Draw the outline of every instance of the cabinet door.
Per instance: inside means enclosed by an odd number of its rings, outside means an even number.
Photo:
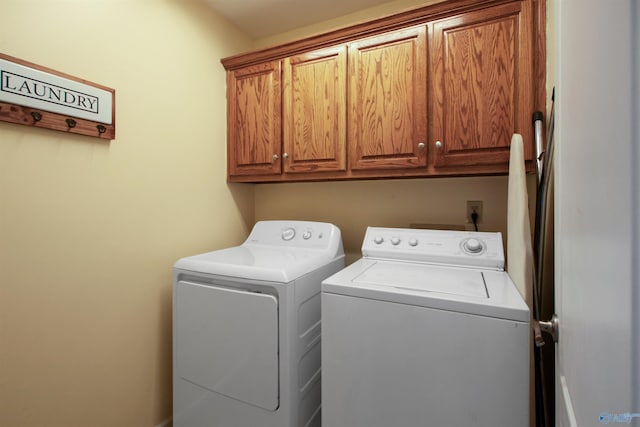
[[[525,157],[528,161],[533,157],[531,122],[533,109],[532,76],[532,1],[521,1],[498,6],[438,21],[433,24],[433,41],[430,47],[431,65],[432,126],[430,143],[435,167],[465,166],[465,172],[473,171],[468,167],[476,165],[495,165],[497,172],[505,171],[508,163],[510,143],[513,133],[521,133],[525,142]]]
[[[349,65],[350,77],[349,100],[349,146],[350,166],[352,170],[412,168],[425,167],[427,160],[427,151],[425,147],[427,114],[426,109],[426,27],[422,26],[377,36],[354,42],[349,45]]]
[[[293,56],[284,60],[283,121],[283,168],[285,173],[346,171],[346,63],[346,45]]]
[[[228,95],[228,165],[229,177],[249,175],[272,175],[281,173],[280,153],[281,149],[281,71],[280,60],[229,71],[227,79]]]

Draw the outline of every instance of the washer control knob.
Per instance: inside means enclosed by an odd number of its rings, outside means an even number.
[[[402,240],[398,237],[392,237],[391,239],[391,243],[395,246],[399,245],[399,244],[401,241]]]
[[[471,238],[465,241],[463,246],[466,251],[470,253],[477,253],[481,252],[483,248],[483,244],[480,240],[473,238]]]
[[[311,238],[312,236],[312,232],[310,231],[305,231],[303,234],[303,239],[307,240]]]
[[[288,228],[282,231],[282,239],[286,241],[292,240],[295,236],[296,233],[294,228]]]
[[[382,244],[384,241],[383,237],[381,236],[378,236],[374,237],[374,242],[378,245]]]
[[[408,243],[409,243],[409,245],[413,247],[417,246],[418,242],[418,240],[414,238],[411,238]]]

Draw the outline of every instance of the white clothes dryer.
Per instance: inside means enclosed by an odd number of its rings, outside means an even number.
[[[369,227],[361,249],[364,257],[322,282],[323,349],[322,427],[461,427],[513,427],[529,425],[529,309],[504,269],[504,254],[501,233],[489,233],[381,228]]]
[[[239,246],[180,259],[174,266],[173,291],[173,426],[180,427],[282,427],[320,426],[321,295],[321,281],[344,267],[344,255],[340,230],[333,224],[301,221],[263,221],[257,223],[244,243]]]

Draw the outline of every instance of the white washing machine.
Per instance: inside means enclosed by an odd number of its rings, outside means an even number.
[[[362,247],[362,258],[322,283],[322,364],[323,368],[322,405],[323,427],[521,427],[529,425],[529,309],[505,271],[501,233],[491,233],[379,228],[368,228]]]
[[[180,427],[284,427],[320,426],[321,296],[321,281],[345,266],[340,230],[332,224],[300,221],[263,221],[257,223],[245,242],[239,246],[180,259],[174,266],[173,301],[173,426]]]

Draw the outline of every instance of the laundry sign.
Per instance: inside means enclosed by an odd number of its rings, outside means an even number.
[[[23,61],[0,54],[0,120],[32,125],[103,137],[114,125],[114,104],[115,90]]]

